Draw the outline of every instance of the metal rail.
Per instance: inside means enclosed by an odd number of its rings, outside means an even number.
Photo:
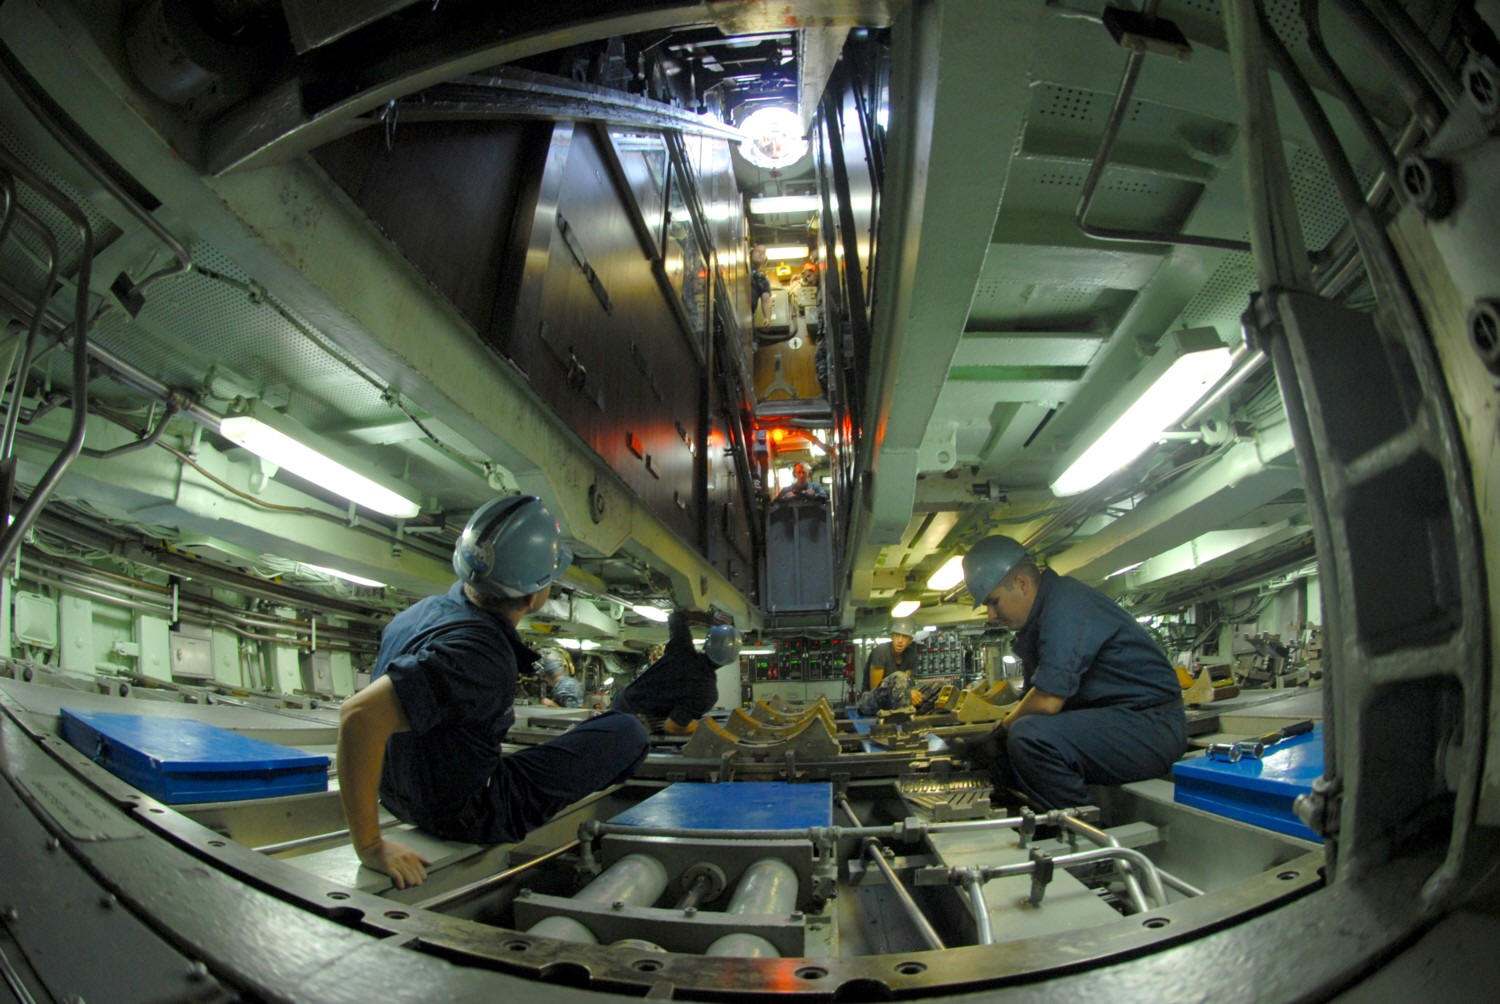
[[[863,853],[871,859],[884,876],[889,886],[898,899],[929,949],[940,950],[945,948],[944,943],[885,857],[879,841],[872,836],[866,838],[863,845]],[[848,802],[847,796],[839,795],[837,802],[856,829],[864,829],[859,819]]]

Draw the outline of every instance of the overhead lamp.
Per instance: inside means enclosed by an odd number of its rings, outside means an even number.
[[[302,563],[304,568],[350,582],[357,585],[374,588],[385,588],[386,583],[359,576],[336,569],[312,564]]]
[[[816,195],[795,195],[793,196],[773,196],[751,197],[749,204],[749,212],[753,215],[765,215],[815,212],[822,208],[822,199]]]
[[[788,246],[770,246],[763,249],[767,260],[786,260],[805,259],[809,257],[808,248],[804,245],[790,245]]]
[[[669,612],[657,606],[645,604],[631,606],[634,613],[648,620],[658,623],[664,623],[669,620]]]
[[[738,651],[740,655],[759,655],[774,654],[775,650],[773,647],[752,647],[748,648],[742,648]]]
[[[569,638],[558,638],[556,644],[565,649],[578,651],[581,647],[580,640]]]
[[[752,164],[758,167],[774,169],[788,166],[799,160],[806,154],[808,147],[801,118],[795,110],[779,105],[769,105],[755,110],[740,123],[740,128],[747,138],[740,144],[740,153]]]
[[[945,592],[958,584],[963,578],[963,570],[962,555],[953,555],[927,579],[927,588],[940,592]]]
[[[361,506],[397,519],[412,518],[420,513],[421,505],[334,458],[340,452],[294,421],[257,401],[248,409],[221,419],[218,432],[228,440],[271,463]]]
[[[1212,327],[1170,332],[1151,359],[1116,400],[1129,403],[1117,417],[1108,409],[1078,439],[1079,446],[1069,451],[1050,490],[1060,498],[1086,491],[1136,459],[1168,429],[1188,413],[1231,366],[1231,354]]]
[[[921,604],[919,600],[904,600],[897,603],[892,607],[890,612],[892,617],[897,619],[904,618],[915,612],[919,608]]]

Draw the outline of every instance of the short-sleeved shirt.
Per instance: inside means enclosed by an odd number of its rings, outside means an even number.
[[[892,643],[886,642],[874,647],[867,660],[864,671],[864,690],[871,689],[871,668],[880,668],[883,672],[882,681],[892,673],[899,670],[913,675],[918,667],[920,651],[913,640],[900,655],[896,654]]]
[[[578,678],[564,673],[550,687],[550,698],[560,706],[567,708],[582,707],[584,694],[582,684]]]
[[[1103,593],[1075,579],[1046,570],[1041,573],[1036,599],[1025,625],[1017,632],[1012,646],[1022,665],[1024,684],[1065,700],[1064,710],[1116,706],[1143,710],[1181,699],[1181,686],[1162,649],[1136,619]]]
[[[644,717],[653,731],[660,731],[668,719],[683,728],[700,718],[713,707],[718,697],[717,668],[707,656],[695,650],[690,630],[685,620],[675,611],[669,620],[669,639],[662,656],[630,684],[613,702],[612,708]]]
[[[424,829],[442,832],[475,794],[489,784],[501,757],[501,744],[515,719],[513,708],[518,665],[532,665],[538,654],[526,647],[508,619],[473,605],[464,594],[461,583],[456,582],[445,594],[425,598],[396,616],[383,631],[374,677],[389,676],[411,730],[393,735],[388,742],[380,786],[381,799],[395,815]]]

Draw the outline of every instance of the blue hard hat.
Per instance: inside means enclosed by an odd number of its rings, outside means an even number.
[[[733,625],[715,625],[710,629],[704,645],[704,653],[716,666],[722,666],[734,661],[738,656],[741,646],[740,634]]]
[[[473,514],[455,546],[452,561],[454,570],[460,579],[483,594],[510,598],[530,595],[548,585],[572,563],[572,553],[560,540],[560,531],[555,519],[538,497],[529,495],[500,496],[484,504]]]
[[[965,554],[962,563],[966,585],[976,605],[984,604],[989,595],[1019,561],[1025,557],[1025,551],[1021,544],[1013,538],[1002,535],[994,535],[982,539]]]

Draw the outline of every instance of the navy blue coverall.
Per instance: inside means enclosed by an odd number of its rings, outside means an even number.
[[[642,725],[631,716],[607,713],[583,723],[547,743],[502,756],[501,744],[513,723],[518,665],[531,666],[538,654],[524,645],[509,619],[473,605],[457,581],[446,594],[425,598],[396,616],[383,632],[374,676],[388,675],[411,729],[394,735],[388,741],[380,786],[381,800],[397,817],[444,838],[479,843],[513,842],[548,820],[563,807],[596,790],[629,777],[644,758],[650,741]]]
[[[686,620],[675,610],[669,619],[669,640],[662,655],[615,698],[611,709],[641,716],[649,722],[653,731],[660,731],[668,718],[680,728],[685,728],[708,712],[718,700],[717,667],[707,656],[694,649],[691,632]]]
[[[1186,723],[1177,676],[1160,647],[1132,616],[1104,594],[1075,579],[1044,570],[1028,620],[1017,633],[1012,646],[1022,665],[1025,685],[1066,700],[1058,714],[1029,714],[1016,719],[1005,732],[1004,748],[992,768],[997,785],[1018,788],[1034,808],[1062,808],[1090,803],[1089,784],[1112,785],[1147,779],[1164,773],[1186,750]]]

